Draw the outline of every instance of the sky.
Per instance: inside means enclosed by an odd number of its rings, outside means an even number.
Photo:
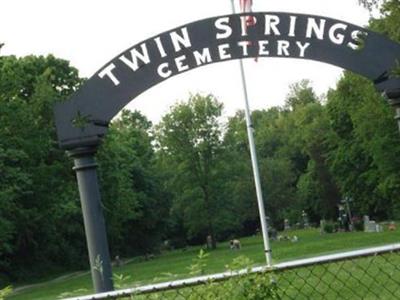
[[[0,9],[0,42],[5,43],[0,55],[44,55],[51,54],[67,60],[79,70],[81,76],[90,77],[106,63],[123,51],[140,42],[165,31],[197,20],[231,13],[231,0],[68,0],[1,0]],[[212,94],[224,104],[224,116],[231,116],[239,109],[244,109],[244,104],[238,60],[208,65],[169,79],[141,94],[128,105],[128,109],[138,109],[153,122],[157,123],[175,102],[187,100],[191,93]],[[283,105],[290,85],[303,79],[310,79],[317,95],[322,95],[334,87],[342,72],[340,68],[318,62],[293,59],[271,58],[261,58],[257,63],[252,59],[244,60],[251,109],[264,109],[274,106]],[[367,10],[358,5],[358,0],[253,0],[253,11],[268,12],[287,12],[311,14],[329,17],[362,26],[366,25],[370,16]]]

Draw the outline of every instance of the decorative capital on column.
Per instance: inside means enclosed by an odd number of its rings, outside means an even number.
[[[81,147],[72,149],[67,151],[68,156],[72,158],[76,158],[89,156],[93,156],[96,154],[97,150],[97,146],[94,146],[90,147]]]
[[[95,155],[97,151],[97,147],[82,147],[80,148],[76,148],[72,150],[67,151],[68,156],[74,159],[74,162],[75,166],[73,168],[74,171],[80,171],[90,169],[96,169],[98,165],[95,161],[94,156]]]
[[[389,90],[385,90],[384,92],[384,96],[388,98],[389,104],[396,108],[400,106],[400,87],[398,88]]]

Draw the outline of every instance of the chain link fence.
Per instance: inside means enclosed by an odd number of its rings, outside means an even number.
[[[100,294],[67,299],[72,300],[131,299],[137,300],[164,299],[203,299],[207,300],[216,299],[252,299],[256,300],[267,299],[386,299],[400,299],[400,244],[386,246],[298,260],[277,264],[272,268],[260,267],[205,276],[157,284]]]

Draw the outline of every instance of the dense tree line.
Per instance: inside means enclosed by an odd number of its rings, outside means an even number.
[[[241,110],[222,123],[223,106],[213,95],[191,95],[189,100],[175,104],[156,126],[138,112],[124,111],[110,126],[109,133],[100,147],[97,156],[103,204],[112,256],[118,255],[126,257],[160,251],[164,247],[183,247],[189,244],[205,243],[207,235],[211,237],[213,248],[219,241],[235,236],[254,234],[259,226],[257,206],[251,167],[244,114]],[[262,182],[267,212],[272,224],[279,229],[287,217],[293,224],[299,221],[303,210],[307,212],[312,222],[318,223],[320,219],[336,220],[339,201],[349,196],[353,212],[357,216],[368,214],[379,220],[400,219],[400,136],[391,109],[370,82],[346,71],[335,88],[322,97],[315,94],[309,81],[305,80],[291,86],[284,106],[252,112]],[[26,57],[2,56],[0,60],[0,282],[23,280],[51,270],[86,267],[87,255],[78,193],[71,160],[57,145],[52,110],[53,103],[67,99],[84,81],[66,61],[52,57]],[[398,0],[390,0],[382,5],[383,18],[371,21],[370,27],[400,42],[400,6]]]

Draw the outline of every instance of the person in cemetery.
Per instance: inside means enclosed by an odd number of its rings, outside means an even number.
[[[240,250],[241,248],[241,244],[239,240],[235,239],[231,240],[230,241],[230,249],[233,250]]]

